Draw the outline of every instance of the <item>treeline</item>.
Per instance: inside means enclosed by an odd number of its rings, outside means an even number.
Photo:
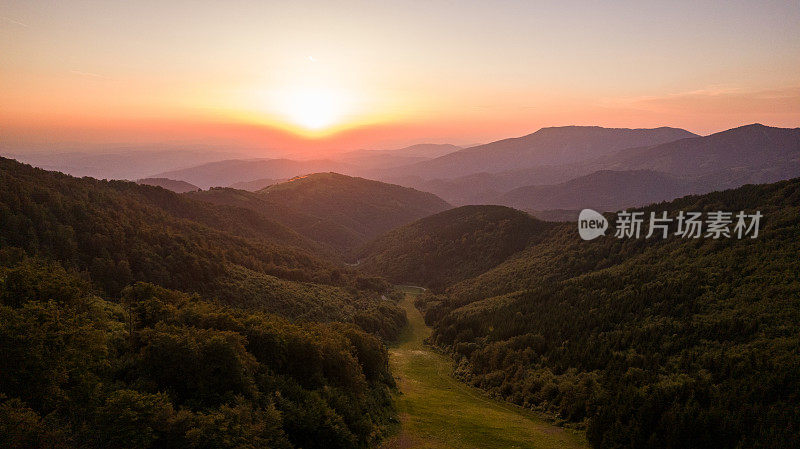
[[[396,283],[412,283],[425,286],[440,292],[447,286],[475,276],[499,264],[515,253],[526,247],[533,239],[537,239],[553,225],[538,220],[523,212],[503,206],[464,206],[433,215],[392,231],[361,248],[358,258],[363,259],[359,267],[361,272],[382,275]]]
[[[579,241],[574,222],[549,230],[547,237],[481,275],[453,286],[444,294],[423,296],[418,302],[435,328],[431,341],[449,350],[456,359],[456,374],[465,381],[525,407],[548,412],[561,421],[586,426],[589,442],[597,448],[781,448],[800,447],[800,223],[800,179],[763,186],[747,186],[734,190],[685,198],[643,209],[647,217],[650,211],[734,211],[761,212],[764,216],[757,239],[618,239],[609,236],[590,242]]]
[[[390,391],[393,384],[383,343],[351,324],[329,323],[293,324],[275,315],[220,306],[190,295],[143,282],[122,288],[120,300],[105,300],[81,273],[63,269],[59,263],[25,256],[21,250],[4,248],[0,256],[0,446],[10,448],[222,448],[339,448],[370,447],[380,440],[393,415]]]

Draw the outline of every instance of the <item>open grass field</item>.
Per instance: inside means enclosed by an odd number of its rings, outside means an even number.
[[[505,402],[494,400],[483,395],[481,391],[458,381],[451,376],[451,360],[433,351],[422,343],[431,331],[412,302],[422,290],[408,287],[401,306],[406,310],[409,324],[397,344],[390,349],[390,361],[392,372],[398,380],[400,392],[396,397],[401,425],[399,431],[383,445],[383,449],[426,448],[445,448],[449,449],[468,448],[484,449],[497,448],[588,448],[584,435],[579,432],[555,426],[539,418],[533,413]]]

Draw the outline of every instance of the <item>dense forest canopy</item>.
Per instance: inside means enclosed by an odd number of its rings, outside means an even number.
[[[553,414],[563,421],[587,425],[588,440],[596,447],[797,447],[800,443],[800,312],[800,180],[795,180],[689,197],[644,208],[643,212],[664,211],[759,211],[764,215],[758,239],[617,239],[612,236],[586,242],[579,239],[574,222],[551,228],[545,238],[532,240],[528,248],[481,275],[453,285],[443,294],[425,296],[418,302],[435,328],[431,341],[449,351],[457,360],[456,374],[465,381],[518,404]]]
[[[80,273],[62,268],[58,263],[24,256],[21,250],[0,250],[0,373],[0,446],[12,448],[62,447],[133,448],[155,447],[326,448],[368,447],[380,438],[393,416],[389,392],[394,382],[389,372],[386,351],[380,341],[351,324],[293,324],[277,316],[251,310],[223,307],[186,294],[147,283],[136,283],[124,288],[120,300],[105,300]]]
[[[161,188],[120,181],[100,181],[90,178],[77,178],[38,169],[6,159],[0,159],[0,174],[4,182],[0,185],[0,246],[20,247],[29,254],[50,257],[68,267],[86,271],[94,283],[111,296],[118,296],[125,286],[137,281],[149,282],[169,288],[198,293],[209,299],[236,306],[255,307],[292,318],[347,321],[364,320],[363,314],[375,315],[368,321],[384,323],[385,327],[372,330],[389,337],[398,331],[399,309],[388,306],[379,295],[389,287],[383,280],[356,274],[330,258],[327,252],[313,252],[317,245],[285,227],[251,211],[233,206],[218,206],[179,195]]]
[[[396,283],[410,283],[426,286],[438,290],[452,284],[475,276],[497,265],[513,254],[519,251],[553,225],[539,221],[524,212],[502,206],[464,206],[430,216],[390,232],[364,246],[358,253],[360,260],[359,269],[363,272],[383,276]]]
[[[396,338],[406,319],[386,281],[352,272],[318,244],[248,209],[204,203],[160,188],[127,182],[78,179],[0,158],[0,432],[0,447],[203,447],[346,448],[375,446],[395,417],[390,392],[393,387],[384,340]]]

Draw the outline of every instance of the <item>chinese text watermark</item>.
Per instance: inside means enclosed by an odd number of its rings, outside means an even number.
[[[676,216],[670,217],[666,211],[658,213],[650,212],[648,217],[641,211],[622,211],[617,213],[617,217],[614,236],[618,238],[658,238],[667,239],[671,234],[681,238],[696,239],[701,237],[714,239],[725,238],[757,238],[762,215],[760,211],[753,213],[716,211],[704,213],[679,211]],[[590,209],[585,209],[579,214],[578,227],[580,236],[585,240],[591,240],[605,234],[608,227],[608,221],[602,214]]]

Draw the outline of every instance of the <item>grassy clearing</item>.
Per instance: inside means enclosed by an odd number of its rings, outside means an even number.
[[[396,396],[400,417],[401,427],[398,433],[384,444],[384,449],[421,448],[482,448],[584,448],[588,446],[582,433],[551,425],[534,414],[510,404],[488,398],[479,391],[451,378],[451,360],[423,345],[423,341],[432,331],[424,322],[420,313],[413,305],[413,299],[421,290],[408,287],[401,306],[407,311],[409,323],[398,343],[390,349],[390,360],[392,372],[398,378],[400,393]]]

